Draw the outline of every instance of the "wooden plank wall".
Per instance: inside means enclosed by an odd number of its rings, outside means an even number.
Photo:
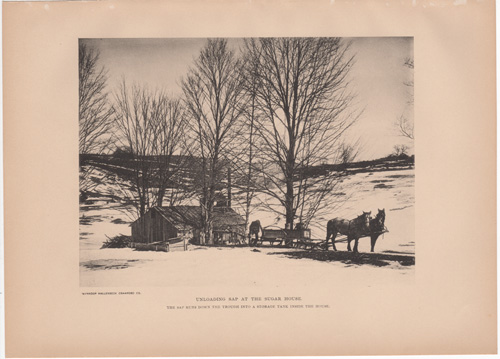
[[[160,215],[151,210],[132,224],[132,241],[138,243],[149,243],[163,241],[168,240],[166,239],[177,237],[177,231],[176,227],[166,220]],[[155,213],[153,218],[152,213]]]

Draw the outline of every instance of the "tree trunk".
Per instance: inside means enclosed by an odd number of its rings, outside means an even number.
[[[228,167],[227,189],[227,207],[230,208],[232,207],[232,190],[231,185],[232,187],[231,178],[231,167]]]
[[[294,190],[293,185],[293,180],[291,179],[287,179],[286,184],[287,189],[285,201],[286,213],[286,228],[291,229],[293,229],[294,214],[293,207]]]
[[[214,243],[213,228],[213,224],[212,220],[208,220],[210,221],[207,224],[207,243],[211,245],[215,244]]]
[[[201,232],[200,230],[199,239],[199,244],[201,245],[205,245],[206,241],[205,236],[205,232],[203,229]]]
[[[141,198],[140,201],[140,217],[141,217],[145,214],[146,210],[146,207],[144,199]]]
[[[203,200],[201,207],[202,216],[201,221],[202,219],[202,224],[200,234],[200,244],[204,245],[207,244],[214,244],[213,237],[213,213],[214,205],[213,200]],[[211,193],[211,191],[208,192]]]
[[[286,188],[285,203],[286,225],[288,229],[293,229],[294,213],[295,215],[293,206],[294,202],[294,174],[295,159],[294,155],[295,147],[295,139],[291,131],[289,131],[289,138],[290,144],[289,149],[287,154],[286,165]]]
[[[207,204],[206,222],[205,224],[207,244],[213,245],[214,244],[213,231],[213,213],[214,209],[213,192],[214,192],[211,188],[210,193],[210,198]]]
[[[160,207],[163,205],[163,199],[165,195],[165,188],[160,188],[157,195],[157,201],[156,205]]]
[[[253,151],[253,139],[254,123],[255,101],[255,94],[254,96],[255,88],[255,82],[253,82],[252,94],[252,98],[250,123],[249,146],[248,171],[247,177],[246,198],[245,221],[245,231],[247,232],[249,229],[249,224],[251,204],[253,197],[253,189],[250,188],[252,179]]]

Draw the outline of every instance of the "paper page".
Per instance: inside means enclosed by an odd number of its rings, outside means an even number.
[[[337,2],[225,2],[124,1],[3,3],[6,349],[6,357],[254,356],[489,354],[497,353],[495,150],[495,3],[491,1],[381,1]],[[82,115],[82,46],[99,56],[90,78],[103,70],[111,128],[98,138],[108,144],[104,150],[91,141],[82,163],[82,118],[93,110]],[[156,208],[161,170],[160,135],[154,121],[171,112],[160,101],[179,100],[186,117],[185,138],[172,157],[182,171],[170,181],[160,207]],[[203,72],[203,50],[208,60],[225,61],[221,96],[228,101],[227,112],[209,106],[210,100],[193,81],[213,80]],[[199,144],[212,151],[209,126],[216,121],[214,113],[224,113],[223,125],[232,120],[215,174],[203,167],[203,158],[213,160]],[[287,119],[302,129],[294,166],[276,154],[268,142],[282,139],[280,151],[290,147]],[[280,164],[293,170],[294,215],[286,211],[287,178]],[[257,188],[248,221],[245,216],[248,168]],[[122,234],[134,243],[131,248],[100,248]],[[249,246],[247,233],[251,222],[260,220],[259,240]],[[336,87],[326,80],[342,64],[347,64]],[[213,237],[202,238],[204,214],[211,220]],[[319,83],[333,88],[319,97],[309,90]],[[386,222],[377,230],[375,219],[383,209]],[[199,205],[208,197],[215,207],[206,212]],[[201,192],[207,182],[216,187],[211,196]],[[249,138],[251,109],[255,108],[252,142]],[[140,151],[139,133],[152,142]],[[335,248],[324,245],[327,234],[336,238]],[[248,148],[253,148],[255,162],[248,166]],[[141,213],[140,190],[148,193]],[[248,98],[254,75],[254,103]],[[301,111],[295,111],[292,103],[304,104]],[[371,252],[372,233],[379,234]],[[148,172],[152,186],[143,187]],[[207,102],[198,108],[196,99]]]

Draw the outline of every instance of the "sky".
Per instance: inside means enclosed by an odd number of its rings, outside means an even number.
[[[355,56],[355,63],[350,72],[350,90],[356,94],[356,106],[362,113],[355,125],[349,130],[348,137],[349,142],[357,141],[361,146],[358,159],[365,160],[380,158],[391,153],[395,145],[404,144],[412,148],[412,141],[398,135],[393,123],[403,114],[413,119],[413,107],[409,104],[412,94],[412,88],[404,84],[413,81],[413,71],[403,65],[407,57],[413,58],[413,37],[367,37],[365,38],[344,38],[351,43],[349,53]],[[159,88],[174,96],[181,94],[180,83],[207,40],[202,38],[151,38],[147,39],[88,39],[82,40],[100,51],[100,65],[106,68],[108,75],[108,90],[113,93],[123,78],[129,83],[143,84],[153,89]],[[243,40],[234,38],[227,40],[230,46],[238,50]]]

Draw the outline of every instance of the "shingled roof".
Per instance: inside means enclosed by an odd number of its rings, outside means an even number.
[[[201,217],[201,208],[198,206],[165,206],[161,207],[154,207],[155,210],[167,220],[173,224],[182,226],[187,225],[194,227],[200,227]],[[244,225],[245,223],[244,219],[231,208],[214,207],[213,224],[215,229],[223,227],[238,225]]]

